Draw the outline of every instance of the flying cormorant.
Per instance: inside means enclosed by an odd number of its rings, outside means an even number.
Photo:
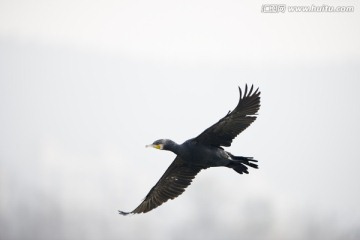
[[[235,156],[225,150],[220,146],[229,147],[235,137],[249,126],[255,119],[260,106],[260,92],[257,88],[254,93],[252,85],[249,91],[246,84],[244,95],[242,95],[242,91],[239,86],[240,98],[238,104],[234,110],[228,112],[226,116],[222,118],[216,123],[207,129],[198,136],[188,140],[182,144],[178,144],[171,140],[165,139],[158,140],[147,146],[162,150],[166,150],[171,151],[177,155],[175,159],[160,179],[147,195],[143,201],[137,208],[130,212],[119,211],[120,214],[124,215],[148,212],[170,199],[174,199],[184,192],[186,187],[190,185],[195,176],[203,169],[221,166],[231,168],[241,174],[245,173],[248,174],[247,166],[258,168],[253,162],[258,162],[251,157]]]

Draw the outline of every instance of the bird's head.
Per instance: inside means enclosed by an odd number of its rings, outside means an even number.
[[[176,143],[171,140],[167,139],[160,139],[155,141],[151,144],[145,146],[148,147],[152,147],[156,149],[163,150],[171,150],[174,145],[176,145]]]

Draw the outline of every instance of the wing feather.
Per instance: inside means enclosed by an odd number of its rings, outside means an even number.
[[[145,213],[159,206],[164,203],[170,199],[174,199],[180,195],[185,191],[185,188],[189,186],[195,177],[203,168],[195,166],[192,166],[184,162],[180,157],[176,157],[175,159],[160,179],[147,195],[141,204],[135,209],[131,212],[127,212],[119,211],[119,213],[123,215],[141,213]]]
[[[194,139],[200,143],[216,146],[224,146],[226,147],[231,145],[233,139],[239,134],[247,128],[250,124],[256,120],[256,115],[260,107],[260,92],[257,88],[253,93],[253,84],[249,90],[246,84],[244,94],[239,86],[240,98],[238,104],[233,111],[229,111],[227,115],[221,119],[216,123],[207,129]]]

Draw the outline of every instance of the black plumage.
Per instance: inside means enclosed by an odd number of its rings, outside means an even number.
[[[234,110],[229,112],[226,116],[194,138],[188,140],[181,144],[177,144],[171,140],[165,139],[161,139],[148,146],[163,150],[173,151],[177,156],[163,175],[147,195],[143,201],[137,208],[130,212],[118,211],[123,215],[139,213],[145,213],[159,206],[168,200],[175,198],[184,192],[186,187],[190,185],[195,176],[203,169],[214,167],[222,166],[230,168],[241,174],[249,172],[247,166],[257,168],[256,160],[250,157],[235,156],[223,149],[222,146],[227,147],[231,145],[233,139],[250,125],[256,119],[256,115],[260,107],[260,92],[257,88],[253,93],[253,85],[249,90],[246,84],[244,94],[239,86],[240,98],[238,104]]]

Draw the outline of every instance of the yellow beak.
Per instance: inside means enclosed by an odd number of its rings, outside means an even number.
[[[147,147],[152,147],[156,149],[161,149],[161,145],[151,144],[144,146]]]

